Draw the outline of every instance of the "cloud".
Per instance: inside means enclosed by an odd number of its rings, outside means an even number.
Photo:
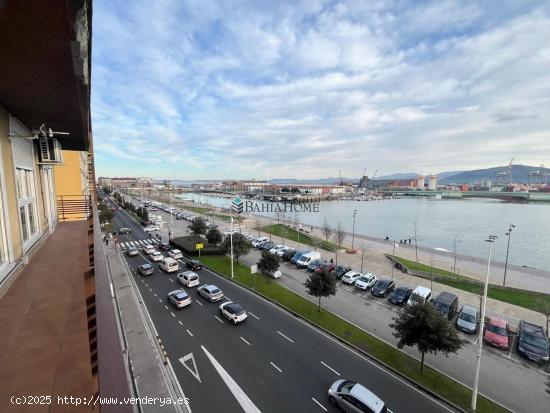
[[[501,2],[496,9],[486,2],[424,1],[290,1],[266,2],[134,1],[122,6],[103,0],[94,3],[94,27],[92,117],[98,172],[105,175],[120,174],[150,175],[156,178],[261,178],[336,176],[339,168],[345,176],[359,176],[365,166],[382,174],[405,170],[436,172],[452,169],[480,168],[504,163],[510,156],[525,164],[549,163],[547,138],[550,130],[550,42],[550,4],[541,1]]]

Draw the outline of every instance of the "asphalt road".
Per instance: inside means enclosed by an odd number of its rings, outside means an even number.
[[[294,411],[307,412],[340,411],[329,403],[326,390],[335,379],[343,378],[358,381],[382,398],[393,412],[444,412],[453,411],[379,366],[274,305],[224,278],[206,269],[198,271],[201,283],[212,283],[221,288],[226,297],[241,304],[249,313],[247,322],[235,327],[221,316],[218,309],[220,303],[212,304],[200,297],[193,288],[187,289],[193,300],[192,305],[178,311],[166,299],[168,291],[184,287],[178,284],[175,274],[162,274],[155,263],[156,273],[148,278],[136,275],[135,268],[148,260],[141,255],[127,260],[151,316],[170,358],[179,381],[194,412],[252,412],[256,411],[269,412]],[[117,236],[120,243],[149,237],[124,211],[115,213],[115,225],[133,228],[131,234]]]

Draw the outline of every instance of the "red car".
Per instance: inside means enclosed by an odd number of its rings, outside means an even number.
[[[501,349],[506,350],[509,348],[509,332],[508,325],[507,321],[494,317],[490,317],[486,325],[483,337],[485,343]]]
[[[323,262],[322,264],[318,266],[315,270],[315,272],[321,272],[325,271],[330,273],[331,272],[336,268],[336,265],[333,263],[327,262]]]

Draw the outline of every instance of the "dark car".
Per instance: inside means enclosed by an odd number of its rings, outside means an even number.
[[[404,305],[409,299],[412,294],[413,290],[413,288],[408,286],[399,286],[392,291],[389,296],[389,301],[394,304],[399,305]]]
[[[290,261],[292,264],[296,264],[297,260],[302,256],[311,251],[306,250],[303,250],[301,251],[297,251],[292,257]]]
[[[543,327],[521,320],[519,324],[518,331],[517,350],[520,355],[532,361],[539,363],[543,363],[548,362],[550,356],[548,339]]]
[[[150,264],[144,264],[137,267],[137,273],[143,276],[147,276],[151,275],[155,272],[153,266]]]
[[[202,263],[200,261],[193,259],[185,259],[185,263],[186,267],[194,271],[199,270],[201,270],[203,267]]]
[[[338,265],[331,273],[332,275],[338,279],[341,279],[343,276],[344,275],[351,270],[351,266],[347,265]]]
[[[394,290],[395,286],[395,282],[390,279],[378,279],[374,285],[371,289],[371,294],[377,297],[385,297]]]
[[[168,251],[172,249],[172,247],[167,243],[159,243],[158,248],[162,251]]]
[[[312,261],[307,267],[307,271],[312,272],[316,271],[317,268],[321,265],[322,265],[322,261],[319,259]]]
[[[132,232],[133,231],[129,228],[123,227],[113,233],[114,235],[121,234],[128,234]]]
[[[265,242],[259,246],[259,249],[263,250],[267,250],[268,251],[272,248],[278,245],[271,242]]]
[[[448,319],[452,319],[458,308],[458,297],[451,293],[445,292],[441,292],[436,298],[433,303],[434,308],[441,313],[441,315]]]
[[[286,261],[290,261],[295,254],[296,254],[296,250],[294,249],[287,249],[283,254],[282,258]]]
[[[331,273],[336,267],[334,263],[326,262],[322,262],[315,270],[315,272],[319,272],[317,273],[324,272]]]

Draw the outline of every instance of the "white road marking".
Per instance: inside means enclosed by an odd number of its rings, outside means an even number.
[[[198,380],[200,384],[202,382],[201,381],[198,370],[197,365],[194,358],[193,353],[190,353],[183,357],[181,357],[178,361]],[[189,360],[193,361],[192,362],[193,368],[190,367],[185,363]]]
[[[327,364],[322,361],[321,360],[321,364],[322,364],[330,370],[332,371],[339,376],[340,376],[340,373],[335,370]]]
[[[134,241],[132,241],[128,242],[132,245],[130,246],[135,246],[135,245]]]
[[[149,287],[150,292],[152,292],[152,289]]]
[[[181,320],[178,320],[179,324],[183,326],[183,324]]]
[[[217,371],[220,376],[224,381],[241,406],[245,413],[262,413],[254,404],[246,394],[235,381],[206,349],[203,345],[201,347]]]
[[[214,318],[216,318],[219,322],[223,324],[223,321],[215,315]]]
[[[272,362],[269,363],[277,370],[281,373],[282,373],[282,370]]]
[[[188,330],[186,330],[188,334],[192,337],[193,337],[193,334]]]
[[[259,317],[258,317],[252,313],[250,312],[247,313],[256,319],[259,320]]]
[[[145,286],[148,287],[148,285],[149,284],[145,283]]]
[[[312,397],[311,399],[320,407],[325,411],[327,411],[327,409],[318,401],[314,398]]]
[[[202,306],[203,305],[200,301],[196,300],[195,300],[198,304]]]
[[[251,344],[245,339],[241,336],[240,339],[244,342],[249,346],[251,346]]]
[[[172,312],[171,311],[171,315],[175,318],[175,314]]]
[[[174,280],[171,278],[169,278],[169,281],[173,283],[174,283]]]
[[[277,333],[289,341],[293,343],[294,343],[294,341],[279,331],[277,331]]]
[[[159,302],[162,303],[162,301],[159,297]]]
[[[156,298],[157,296],[157,294],[155,293],[153,293]]]
[[[164,307],[168,310],[169,309],[165,304]]]

